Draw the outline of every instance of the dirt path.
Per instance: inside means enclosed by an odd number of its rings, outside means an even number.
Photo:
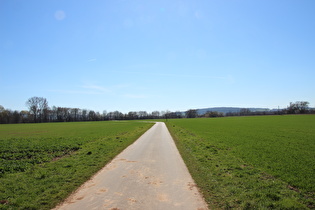
[[[65,209],[69,210],[86,209],[121,209],[155,209],[167,210],[169,209],[206,210],[207,206],[197,190],[196,186],[189,173],[164,123],[157,123],[143,135],[133,144],[126,149],[100,171],[89,181],[82,186],[61,205],[55,209]]]

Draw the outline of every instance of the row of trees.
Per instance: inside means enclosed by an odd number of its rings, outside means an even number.
[[[209,117],[214,117],[235,116],[243,116],[264,115],[273,115],[294,114],[315,114],[315,109],[313,109],[309,108],[309,102],[305,101],[298,101],[294,103],[290,101],[290,105],[285,109],[280,109],[268,111],[251,111],[250,109],[246,108],[240,109],[240,111],[238,112],[233,112],[223,113],[215,111],[211,111],[207,112],[206,113],[201,115],[199,114],[197,109],[191,109],[185,112],[185,113],[184,117],[189,118],[193,118],[204,117],[208,118]]]
[[[310,108],[309,106],[309,102],[305,101],[298,101],[294,102],[290,102],[289,106],[288,107],[284,109],[280,109],[268,111],[257,111],[253,112],[249,109],[241,109],[239,113],[227,113],[226,116],[243,116],[262,115],[275,115],[294,114],[315,114],[315,109]]]
[[[219,112],[215,111],[209,111],[204,114],[200,115],[198,114],[198,110],[196,109],[190,109],[186,111],[184,117],[189,118],[208,118],[212,117],[210,118],[217,117],[224,117],[224,113]]]
[[[185,112],[175,111],[177,112],[163,111],[154,111],[150,113],[143,111],[132,111],[124,114],[118,111],[111,112],[103,111],[103,113],[93,111],[93,110],[75,108],[59,107],[53,106],[49,107],[47,99],[42,97],[32,97],[25,102],[29,110],[18,111],[14,111],[7,109],[0,105],[0,124],[17,123],[28,123],[51,122],[63,122],[86,121],[120,120],[150,119],[162,119],[160,118],[169,119],[180,118],[213,117],[236,116],[263,115],[288,114],[305,114],[310,113],[314,114],[315,110],[309,108],[309,102],[303,101],[298,101],[294,103],[291,102],[289,106],[285,109],[273,111],[256,112],[252,112],[248,109],[241,109],[240,112],[236,112],[223,114],[223,113],[211,111],[199,116],[197,109],[190,109]]]
[[[173,118],[177,118],[180,117],[181,112],[158,111],[154,111],[150,113],[143,111],[131,111],[125,114],[121,112],[117,111],[111,112],[103,111],[101,114],[100,112],[86,109],[73,108],[63,107],[57,107],[55,106],[49,107],[47,99],[42,97],[32,97],[27,100],[26,103],[28,110],[18,111],[14,111],[7,109],[0,105],[0,123],[4,124],[13,123],[29,123],[52,122],[63,122],[86,121],[91,121],[114,120],[123,120],[146,119]]]

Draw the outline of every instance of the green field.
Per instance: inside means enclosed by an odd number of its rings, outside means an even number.
[[[191,173],[204,195],[211,208],[235,208],[250,209],[254,208],[263,209],[271,208],[282,209],[300,209],[315,208],[315,115],[294,115],[290,116],[235,117],[168,120],[167,125],[175,140],[178,148]]]
[[[50,209],[60,202],[85,181],[125,148],[129,145],[148,129],[153,124],[133,121],[128,122],[122,121],[120,122],[87,122],[65,123],[20,124],[0,125],[0,209]]]

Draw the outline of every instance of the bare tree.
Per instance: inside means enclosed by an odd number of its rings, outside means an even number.
[[[88,120],[91,121],[95,121],[96,119],[96,113],[94,111],[90,110],[88,114]]]
[[[103,120],[108,120],[107,115],[107,111],[105,110],[103,110]]]
[[[122,113],[118,111],[114,111],[112,114],[113,119],[115,120],[119,120],[123,119],[123,114]]]
[[[287,109],[288,113],[291,114],[299,114],[299,113],[303,114],[307,112],[309,108],[309,102],[305,101],[297,101],[294,103],[290,102],[290,104],[288,108]]]
[[[48,120],[49,109],[48,102],[46,98],[40,98],[39,103],[39,112],[40,120],[43,122],[47,122]]]
[[[138,117],[138,116],[137,112],[131,111],[130,111],[127,116],[129,120],[137,119]]]
[[[74,121],[78,121],[78,114],[80,110],[79,108],[71,108],[70,110],[71,116],[71,120]]]
[[[147,118],[148,114],[146,111],[140,111],[139,110],[138,115],[140,119],[144,119]]]
[[[70,108],[64,107],[63,106],[62,111],[63,121],[68,122],[70,121],[70,116],[71,118],[70,112]]]
[[[158,111],[153,111],[152,113],[152,117],[157,119],[158,118],[160,117],[160,112]]]
[[[42,97],[32,97],[27,100],[26,105],[29,109],[30,113],[33,117],[33,121],[35,122],[42,121],[48,118],[48,111],[47,111],[49,108],[47,99]]]

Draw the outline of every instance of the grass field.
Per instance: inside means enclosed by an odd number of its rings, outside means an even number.
[[[282,209],[300,209],[315,208],[315,115],[297,115],[293,116],[275,116],[239,117],[188,119],[170,120],[166,123],[176,142],[177,146],[193,177],[202,191],[211,208],[235,208],[250,209],[254,208],[263,209],[271,208]]]
[[[65,123],[22,124],[0,125],[0,209],[50,209],[60,202],[98,170],[146,131],[153,124],[131,121],[129,122],[87,122]]]

